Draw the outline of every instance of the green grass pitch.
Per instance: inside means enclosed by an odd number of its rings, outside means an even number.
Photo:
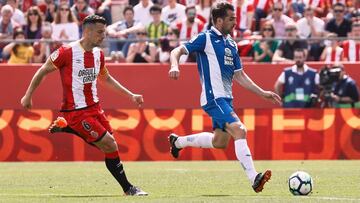
[[[120,188],[105,167],[104,162],[48,162],[44,163],[26,162],[11,163],[7,162],[0,163],[0,202],[180,202],[294,202],[360,202],[360,161],[255,161],[256,170],[262,171],[268,168],[272,169],[273,173],[272,179],[265,187],[262,193],[256,194],[252,189],[238,161],[175,161],[173,162],[124,162],[125,169],[128,177],[132,183],[139,186],[150,194],[146,197],[125,197]],[[314,189],[311,195],[303,197],[292,196],[288,190],[287,181],[290,174],[298,170],[303,170],[311,174],[314,180]]]

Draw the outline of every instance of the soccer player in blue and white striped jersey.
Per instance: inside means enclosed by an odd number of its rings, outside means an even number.
[[[231,39],[230,34],[235,26],[235,20],[234,7],[230,4],[226,2],[218,2],[212,9],[211,13],[214,26],[210,29],[197,35],[188,42],[174,49],[171,53],[170,59],[171,63],[171,68],[169,72],[169,77],[175,80],[179,78],[179,59],[181,55],[195,52],[197,55],[198,70],[200,77],[202,88],[201,99],[201,105],[204,110],[212,119],[214,133],[204,132],[196,134],[179,137],[173,133],[168,137],[171,145],[171,153],[176,159],[181,149],[188,146],[206,148],[226,148],[231,137],[235,140],[235,153],[237,158],[244,169],[250,181],[255,192],[261,192],[265,183],[271,178],[271,171],[267,170],[263,173],[258,173],[255,169],[246,138],[246,129],[244,125],[233,110],[232,81],[233,79],[241,85],[260,96],[275,103],[281,104],[281,98],[276,94],[270,91],[265,91],[254,83],[245,73],[238,54],[236,43]]]

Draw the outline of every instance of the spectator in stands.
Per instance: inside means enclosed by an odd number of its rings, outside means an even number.
[[[272,10],[273,11],[271,16],[270,23],[272,23],[275,30],[275,37],[283,37],[286,35],[285,30],[285,25],[290,23],[294,23],[294,21],[289,17],[283,14],[283,10],[284,8],[282,3],[280,2],[276,2],[278,3],[274,3]]]
[[[344,67],[342,64],[335,64],[333,68],[333,69],[338,68],[340,68],[339,80],[336,82],[333,93],[332,92],[331,97],[333,102],[332,106],[337,107],[355,107],[355,103],[359,101],[359,91],[356,84],[356,81],[346,74]]]
[[[42,26],[41,31],[42,38],[38,41],[34,43],[33,48],[34,46],[34,51],[33,62],[38,63],[44,63],[49,56],[53,52],[62,45],[62,43],[54,40],[52,40],[52,27],[50,23],[49,22],[45,22]]]
[[[288,108],[299,108],[310,107],[312,94],[317,94],[319,82],[319,76],[316,71],[305,64],[306,56],[306,52],[302,49],[296,49],[293,54],[294,56],[295,65],[287,68],[283,71],[277,80],[275,84],[275,92],[282,97],[283,107]]]
[[[299,37],[303,39],[308,39],[308,43],[310,44],[310,47],[309,60],[318,61],[322,52],[323,48],[323,46],[320,40],[309,40],[313,37],[323,37],[325,29],[324,31],[325,22],[321,19],[315,16],[314,15],[314,9],[310,6],[306,6],[305,8],[304,17],[297,21],[296,24],[298,32]]]
[[[25,38],[28,39],[39,39],[42,37],[41,35],[42,19],[41,12],[37,6],[33,6],[29,8],[26,14],[27,23],[26,24],[24,27]]]
[[[137,21],[141,22],[143,26],[147,26],[151,23],[152,19],[151,15],[150,14],[150,9],[153,5],[152,1],[150,0],[142,0],[135,6],[134,7],[134,19]]]
[[[126,58],[126,62],[131,63],[150,63],[155,62],[156,54],[156,47],[154,44],[147,41],[147,34],[146,29],[141,29],[143,30],[139,30],[136,34],[137,38],[136,38],[138,41],[130,45],[127,57]]]
[[[73,6],[71,7],[71,11],[76,18],[80,26],[82,23],[82,22],[86,16],[91,15],[95,13],[94,9],[89,6],[88,4],[88,0],[75,0],[75,2]]]
[[[56,16],[58,9],[57,3],[56,5],[54,1],[55,0],[45,0],[45,13],[44,11],[45,17],[45,21],[50,22],[52,23],[54,20]]]
[[[303,1],[306,3],[305,6],[305,11],[307,7],[311,7],[314,11],[314,15],[320,18],[321,17],[325,17],[326,15],[326,0],[313,0],[309,1]]]
[[[297,35],[297,31],[296,24],[292,23],[290,23],[286,25],[285,29],[286,33],[286,37],[291,38],[293,38],[282,41],[281,43],[275,52],[272,61],[275,62],[293,62],[294,56],[294,50],[299,49],[297,48],[303,49],[306,56],[307,56],[308,52],[307,47],[308,49],[308,43],[304,40],[300,40],[298,36]]]
[[[168,27],[168,26],[165,22],[161,20],[161,13],[162,9],[160,6],[155,4],[150,9],[150,13],[152,17],[153,20],[152,21],[147,28],[148,38],[151,39],[155,40],[161,38],[161,37],[166,35]]]
[[[170,60],[170,52],[180,44],[179,39],[179,35],[180,33],[178,29],[176,28],[168,27],[167,33],[166,37],[162,37],[160,40],[159,47],[157,51],[159,60],[162,63],[168,63]],[[187,57],[180,59],[181,63],[185,63],[187,58]]]
[[[197,17],[199,19],[205,24],[206,24],[210,16],[210,12],[213,0],[200,0],[198,4],[196,5]]]
[[[337,3],[333,6],[334,18],[332,19],[326,24],[325,29],[329,32],[336,33],[338,37],[347,37],[347,35],[351,30],[351,21],[347,19],[344,18],[345,12],[345,5],[340,3]]]
[[[161,15],[162,20],[170,25],[172,24],[170,23],[177,23],[177,21],[181,20],[186,18],[185,10],[186,8],[185,6],[180,4],[175,1],[177,0],[168,0],[168,5],[163,8],[162,13],[162,17]]]
[[[344,6],[349,8],[349,12],[351,13],[352,12],[351,8],[352,6],[356,6],[358,0],[325,0],[326,10],[327,10],[326,19],[329,19],[327,20],[334,18],[334,11],[333,9],[335,4],[340,3],[344,5]]]
[[[126,57],[128,52],[129,45],[133,42],[124,40],[127,39],[131,40],[136,38],[136,31],[143,27],[141,23],[139,21],[135,21],[134,18],[134,12],[133,7],[129,5],[124,8],[123,12],[124,20],[119,21],[107,27],[107,32],[110,37],[114,39],[120,39],[125,41],[118,42],[110,42],[110,52],[115,52],[120,50],[122,55]]]
[[[253,1],[253,5],[255,10],[255,30],[258,31],[259,31],[261,27],[260,23],[261,24],[262,19],[265,19],[268,15],[271,9],[272,0],[255,0],[257,1]]]
[[[184,20],[180,21],[179,20],[176,24],[177,29],[180,31],[180,39],[190,39],[191,37],[196,35],[202,31],[204,27],[204,23],[200,20],[196,18],[196,10],[195,6],[190,6],[185,8],[186,17]]]
[[[259,40],[255,42],[253,46],[254,52],[254,60],[257,62],[271,62],[272,60],[273,55],[275,52],[281,41],[273,39],[275,35],[275,31],[271,23],[267,22],[268,23],[265,23],[261,31],[262,39],[265,39],[263,40]]]
[[[74,41],[79,39],[79,28],[76,19],[70,10],[69,6],[66,2],[62,2],[60,5],[53,24],[53,31],[52,38],[55,40],[61,40]]]
[[[15,27],[19,26],[13,19],[12,21],[13,9],[10,5],[6,5],[1,7],[0,29],[0,39],[1,41],[5,40],[9,40],[13,38],[13,32]],[[0,42],[0,59],[4,58],[3,57],[2,53],[3,49],[9,42]]]
[[[89,0],[89,6],[94,9],[95,9],[95,14],[96,14],[105,18],[107,26],[112,24],[112,19],[111,8],[112,0]]]
[[[252,26],[252,22],[254,14],[254,8],[252,2],[250,2],[247,0],[233,0],[233,5],[235,9],[236,21],[236,23],[235,30],[240,32],[241,33],[242,33],[247,30],[251,30]],[[240,36],[242,35],[237,35]],[[236,37],[238,36],[233,36]]]
[[[325,61],[326,64],[331,64],[334,62],[339,62],[343,60],[343,48],[340,47],[337,39],[337,35],[333,33],[329,33],[326,37],[328,40],[325,41],[326,46],[323,51],[320,58],[322,60],[320,61]]]
[[[13,8],[13,12],[12,19],[13,20],[18,24],[21,26],[25,25],[26,24],[24,12],[19,9],[17,8],[19,8],[19,4],[18,0],[7,0],[7,4],[11,6]]]
[[[356,62],[360,61],[360,23],[359,21],[357,22],[352,23],[352,30],[349,36],[350,37],[355,38],[357,39],[350,39],[343,42],[344,56],[344,61]]]
[[[23,31],[21,27],[19,27],[14,30],[13,38],[15,41],[10,43],[4,47],[3,52],[4,55],[10,55],[10,59],[8,60],[8,64],[26,64],[30,63],[33,56],[34,50],[32,46],[28,43],[21,42],[17,42],[16,40],[24,40],[25,36]]]

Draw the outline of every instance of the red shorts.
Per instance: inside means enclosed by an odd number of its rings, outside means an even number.
[[[96,104],[92,106],[84,109],[67,112],[62,112],[64,117],[68,124],[68,126],[78,133],[86,142],[90,143],[99,141],[104,135],[108,132],[112,134],[112,130],[108,121],[104,113],[99,104]]]

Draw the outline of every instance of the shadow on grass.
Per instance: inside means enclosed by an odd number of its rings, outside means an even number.
[[[203,197],[224,197],[233,196],[231,195],[223,195],[219,194],[216,194],[212,195],[200,195]]]

